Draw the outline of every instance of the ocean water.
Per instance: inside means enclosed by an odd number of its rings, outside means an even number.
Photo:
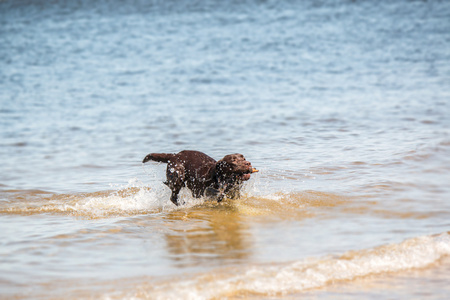
[[[5,0],[0,2],[0,299],[445,299],[450,292],[450,51],[450,1],[286,1],[143,1],[75,1]],[[175,207],[169,200],[170,192],[165,185],[165,164],[140,162],[150,152],[176,152],[186,149],[199,150],[217,159],[231,153],[242,153],[259,171],[245,185],[241,199],[217,202],[193,198],[187,190],[182,191],[183,206]]]

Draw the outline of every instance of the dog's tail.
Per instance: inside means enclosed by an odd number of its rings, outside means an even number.
[[[175,155],[176,154],[164,153],[153,153],[149,154],[144,158],[143,163],[145,163],[151,160],[154,161],[159,162],[168,163],[170,159],[172,159]]]

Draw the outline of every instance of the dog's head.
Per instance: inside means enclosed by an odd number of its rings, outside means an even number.
[[[244,156],[241,154],[236,153],[236,154],[227,155],[216,163],[216,173],[220,178],[225,179],[235,179],[245,181],[250,179],[250,174],[257,171],[252,166],[250,162],[246,160]]]

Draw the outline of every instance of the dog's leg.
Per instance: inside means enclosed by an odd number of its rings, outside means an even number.
[[[169,163],[167,167],[166,173],[167,181],[164,183],[172,190],[172,194],[170,199],[174,204],[178,206],[179,205],[178,200],[178,195],[181,189],[185,184],[184,182],[185,176],[184,168],[181,166],[174,165]]]
[[[227,188],[224,192],[229,199],[237,199],[241,197],[240,191],[242,187],[242,182],[235,182],[235,184],[232,184],[227,187]]]
[[[178,196],[179,190],[177,191],[172,191],[172,194],[170,200],[177,206],[179,206],[178,200]]]
[[[219,193],[220,191],[217,189],[211,186],[207,188],[206,187],[204,194],[206,195],[204,196],[211,197],[216,197]]]
[[[218,193],[217,198],[217,202],[220,203],[225,198],[226,194],[226,192],[225,192],[228,186],[228,183],[226,182],[220,182],[219,185]]]

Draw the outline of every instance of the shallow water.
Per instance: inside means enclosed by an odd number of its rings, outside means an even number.
[[[0,298],[213,299],[379,298],[442,299],[448,295],[450,240],[450,4],[444,1],[392,1],[388,4],[365,1],[275,1],[220,2],[132,1],[127,4],[115,1],[7,1],[0,2]],[[169,200],[170,192],[164,185],[165,164],[140,162],[148,152],[177,152],[184,149],[200,150],[217,159],[229,153],[242,153],[259,171],[246,183],[241,199],[218,204],[206,199],[193,199],[188,190],[182,191],[183,206],[175,208]]]

